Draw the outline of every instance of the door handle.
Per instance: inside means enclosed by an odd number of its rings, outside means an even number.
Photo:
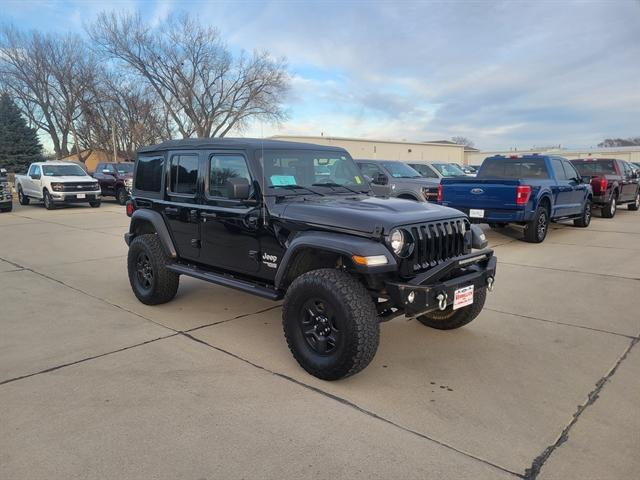
[[[178,208],[172,207],[165,207],[164,210],[165,214],[170,215],[178,215],[179,211]]]
[[[200,214],[201,218],[202,218],[206,221],[208,219],[215,219],[217,218],[217,214],[213,212],[204,212]]]

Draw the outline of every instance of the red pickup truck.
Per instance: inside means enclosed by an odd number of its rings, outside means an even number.
[[[637,211],[640,207],[640,190],[638,174],[634,168],[627,162],[618,159],[594,158],[571,160],[572,164],[584,178],[590,176],[593,190],[593,202],[594,206],[600,207],[603,218],[613,218],[619,205],[627,204],[629,210]]]
[[[134,164],[130,162],[114,163],[109,162],[97,164],[93,177],[99,182],[103,196],[114,196],[120,205],[124,205],[128,199],[131,193],[133,178],[133,168]]]

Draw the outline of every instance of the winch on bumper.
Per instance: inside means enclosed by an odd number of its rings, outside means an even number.
[[[474,292],[481,288],[487,288],[490,292],[493,287],[497,263],[493,250],[484,250],[457,257],[419,274],[407,282],[386,281],[386,290],[395,306],[400,309],[398,313],[404,313],[406,317],[411,317],[435,310],[443,310],[453,304],[455,291],[461,288],[474,285]]]

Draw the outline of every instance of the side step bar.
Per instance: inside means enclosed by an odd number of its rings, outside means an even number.
[[[283,298],[283,294],[277,290],[238,279],[228,276],[211,272],[180,264],[171,264],[166,266],[167,269],[176,273],[189,276],[215,284],[221,285],[275,301]]]

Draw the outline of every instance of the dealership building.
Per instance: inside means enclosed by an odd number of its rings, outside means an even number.
[[[354,138],[323,136],[296,136],[278,135],[271,138],[279,140],[309,143],[321,145],[338,146],[346,149],[354,159],[367,159],[396,160],[418,162],[442,162],[463,164],[465,159],[465,146],[446,141],[437,141],[415,142]]]
[[[509,156],[516,155],[525,155],[534,153],[552,155],[558,155],[571,160],[581,158],[613,158],[623,160],[630,162],[640,162],[640,146],[634,146],[630,147],[619,147],[599,148],[577,149],[545,148],[540,149],[522,150],[484,151],[466,152],[466,163],[473,165],[480,165],[485,158],[490,156],[497,155]]]

